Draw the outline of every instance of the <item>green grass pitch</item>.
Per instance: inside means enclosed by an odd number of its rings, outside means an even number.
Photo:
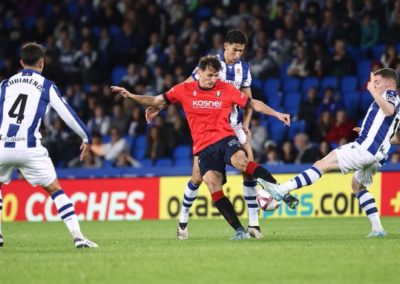
[[[83,222],[81,225],[85,234],[101,246],[96,250],[78,250],[74,248],[70,237],[62,223],[3,223],[5,246],[0,249],[0,284],[33,283],[54,283],[58,284],[97,283],[235,283],[343,283],[400,283],[400,220],[396,218],[384,218],[383,223],[390,236],[383,239],[366,239],[370,228],[367,218],[326,219],[284,219],[262,220],[262,228],[266,238],[262,240],[229,241],[234,231],[222,220],[192,220],[189,225],[190,239],[186,241],[175,240],[176,228],[176,221],[104,222]]]

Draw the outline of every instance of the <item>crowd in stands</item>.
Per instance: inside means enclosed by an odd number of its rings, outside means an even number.
[[[18,49],[24,42],[35,41],[47,47],[44,75],[56,83],[64,96],[93,133],[93,148],[83,163],[78,160],[80,139],[52,112],[46,119],[42,131],[44,143],[57,167],[125,167],[191,165],[191,138],[183,112],[179,107],[170,106],[148,126],[144,118],[144,109],[133,102],[111,93],[110,84],[121,85],[136,93],[150,95],[163,93],[175,84],[183,81],[191,74],[201,55],[223,53],[223,36],[230,28],[241,28],[248,36],[245,59],[249,62],[253,78],[252,90],[254,97],[262,100],[274,108],[291,114],[293,123],[288,129],[274,119],[260,115],[254,115],[251,122],[253,146],[257,161],[270,164],[297,163],[311,163],[327,154],[331,149],[353,140],[357,135],[352,129],[359,124],[373,98],[364,88],[370,71],[389,66],[400,72],[400,0],[394,0],[318,0],[262,1],[226,0],[222,1],[204,0],[34,0],[10,0],[0,2],[0,76],[3,80],[19,70]],[[399,163],[400,150],[394,146],[388,162]]]

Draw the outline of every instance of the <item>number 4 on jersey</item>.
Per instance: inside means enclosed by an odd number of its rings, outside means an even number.
[[[13,118],[17,117],[17,124],[21,124],[21,123],[24,118],[24,113],[26,105],[26,103],[28,95],[24,94],[19,94],[19,95],[8,113],[9,117]],[[20,105],[18,113],[16,113],[16,109],[17,109],[19,105]]]

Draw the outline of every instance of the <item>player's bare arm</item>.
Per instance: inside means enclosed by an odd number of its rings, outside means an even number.
[[[400,127],[399,127],[396,132],[390,140],[390,143],[393,144],[400,144]]]
[[[286,126],[290,126],[290,115],[285,113],[281,113],[271,108],[262,102],[258,100],[254,99],[252,99],[250,104],[251,108],[258,112],[260,112],[264,114],[276,117],[279,120],[283,122]]]
[[[144,106],[149,106],[157,108],[163,108],[167,105],[162,95],[155,96],[148,96],[133,94],[126,90],[125,88],[116,86],[111,86],[112,92],[118,93],[124,97],[125,98],[129,98]]]
[[[145,115],[147,123],[150,124],[151,122],[159,113],[165,106],[166,105],[162,106],[164,107],[158,108],[151,106],[147,107],[145,111]],[[193,82],[194,80],[192,76],[189,76],[184,82],[184,83],[189,82]]]
[[[370,76],[370,80],[367,85],[367,88],[373,97],[375,101],[379,106],[385,114],[386,116],[390,116],[394,114],[395,110],[394,106],[388,102],[381,96],[383,92],[387,89],[387,82],[388,80],[383,78],[379,75],[375,76],[373,72],[371,72]]]
[[[84,161],[83,160],[87,155],[90,150],[91,146],[92,145],[83,142],[80,147],[81,152],[80,157],[80,161]]]
[[[250,122],[252,114],[252,108],[247,108],[244,110],[243,125],[243,129],[247,136],[247,140],[249,141],[251,137],[251,133],[249,129]],[[240,90],[249,97],[252,98],[252,93],[250,88],[241,88]]]

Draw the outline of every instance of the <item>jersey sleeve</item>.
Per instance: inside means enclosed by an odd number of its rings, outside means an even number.
[[[252,77],[250,71],[249,64],[246,62],[242,64],[243,68],[243,77],[241,85],[241,88],[247,88],[251,87],[252,79]]]
[[[192,71],[191,77],[192,75],[193,80],[197,81],[199,78],[198,72],[199,70],[199,66],[195,66],[197,67]]]
[[[399,99],[396,91],[391,90],[387,90],[385,96],[386,101],[390,103],[395,107],[397,107],[399,104]]]
[[[183,84],[180,84],[173,87],[163,95],[164,99],[165,100],[167,104],[174,104],[182,101],[181,100],[181,99],[183,91]]]
[[[49,97],[50,102],[50,106],[54,109],[64,122],[77,134],[82,138],[85,143],[91,144],[92,142],[91,136],[89,130],[77,115],[75,111],[71,108],[61,95],[57,87],[53,84],[50,88]]]
[[[231,97],[234,104],[235,104],[244,109],[245,108],[247,108],[250,104],[251,100],[252,99],[242,92],[238,90],[232,86],[232,87],[230,91],[232,95]]]

